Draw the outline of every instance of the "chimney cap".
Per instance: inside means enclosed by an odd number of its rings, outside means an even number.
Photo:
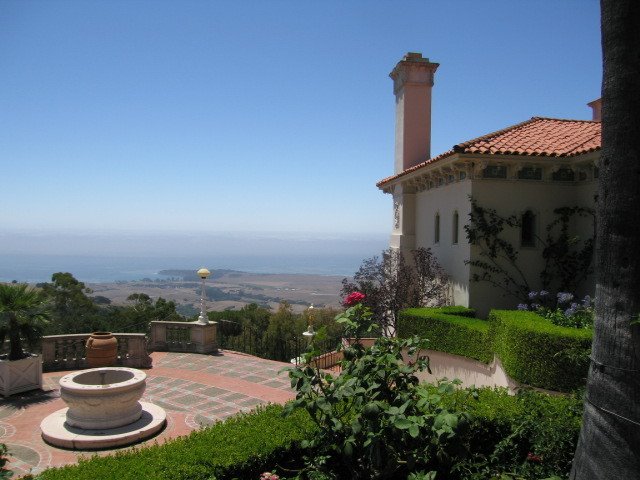
[[[598,99],[592,101],[587,104],[592,110],[592,120],[595,121],[602,121],[602,98],[598,98]]]
[[[423,59],[422,54],[423,53],[417,52],[408,52],[403,56],[403,61],[418,62],[420,62],[429,63],[429,59],[425,57]]]

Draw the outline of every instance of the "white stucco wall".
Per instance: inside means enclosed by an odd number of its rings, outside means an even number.
[[[468,244],[464,228],[468,222],[471,205],[468,198],[473,197],[481,206],[496,209],[502,216],[520,215],[528,209],[536,214],[536,235],[546,239],[546,226],[557,218],[552,211],[561,206],[579,206],[593,208],[596,182],[592,181],[578,184],[547,181],[532,181],[509,179],[466,179],[408,195],[394,196],[400,204],[400,220],[397,228],[393,230],[391,246],[400,247],[400,237],[404,246],[430,248],[451,279],[453,304],[474,307],[480,316],[485,317],[491,308],[514,308],[519,302],[517,298],[507,296],[500,290],[485,282],[470,282],[471,268],[464,261],[479,258],[477,248]],[[519,264],[532,289],[541,290],[540,273],[544,267],[542,256],[543,245],[538,241],[535,247],[519,247]],[[583,238],[591,237],[593,225],[591,218],[577,219],[571,229]],[[594,295],[594,280],[591,276],[576,293],[581,296],[587,294]],[[520,230],[512,229],[506,237],[513,245],[520,246]],[[458,243],[453,245],[453,214],[457,211],[459,221]],[[440,216],[440,241],[435,243],[435,217],[438,212]]]
[[[522,213],[528,209],[536,214],[536,235],[546,239],[546,226],[558,217],[553,214],[554,209],[563,206],[570,206],[594,207],[593,197],[596,186],[595,182],[578,184],[551,182],[498,179],[479,179],[473,181],[472,196],[483,207],[496,209],[503,216]],[[473,282],[469,286],[469,302],[483,317],[492,308],[514,308],[518,302],[515,298],[505,297],[489,284]],[[540,273],[544,267],[542,256],[543,247],[538,241],[535,247],[521,247],[519,251],[519,265],[534,290],[541,290]],[[579,219],[572,226],[572,230],[583,238],[589,238],[592,234],[593,222],[588,219]],[[513,229],[505,237],[514,245],[520,245],[519,230]],[[592,295],[594,290],[593,277],[584,287],[575,293],[582,295],[588,293]],[[473,258],[478,258],[477,250],[473,247]]]
[[[446,271],[451,281],[452,289],[453,303],[457,305],[469,306],[469,301],[468,285],[469,281],[469,266],[465,264],[465,260],[469,260],[470,250],[463,227],[468,221],[470,210],[469,196],[471,192],[471,180],[464,180],[421,192],[415,194],[415,241],[416,247],[430,248],[436,256],[440,264]],[[457,210],[459,219],[458,244],[452,244],[453,230],[453,214]],[[440,239],[439,243],[434,243],[434,229],[436,212],[440,214]]]

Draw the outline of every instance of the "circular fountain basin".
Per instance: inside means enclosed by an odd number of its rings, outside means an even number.
[[[99,449],[130,444],[147,438],[161,430],[166,422],[166,414],[162,408],[150,403],[140,401],[146,386],[146,373],[136,369],[120,367],[108,367],[84,370],[66,375],[60,379],[60,395],[69,407],[61,409],[46,417],[41,423],[42,436],[47,442],[60,447],[76,449]]]
[[[142,408],[139,402],[146,387],[146,374],[139,370],[121,367],[107,367],[87,370],[66,375],[59,380],[61,397],[69,407],[67,414],[67,423],[71,426],[87,429],[107,429],[120,427],[134,422],[139,419],[142,413]]]

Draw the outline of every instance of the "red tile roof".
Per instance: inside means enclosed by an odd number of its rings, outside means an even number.
[[[556,119],[539,117],[534,117],[529,120],[501,130],[456,145],[450,150],[395,175],[382,180],[376,185],[381,186],[391,181],[456,153],[490,155],[516,155],[550,157],[571,157],[601,149],[601,123],[593,121]]]

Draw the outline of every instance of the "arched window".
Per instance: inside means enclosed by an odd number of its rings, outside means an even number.
[[[521,220],[521,246],[528,247],[534,247],[536,242],[535,241],[535,231],[536,215],[530,210],[528,210],[523,213]]]
[[[457,211],[454,211],[453,215],[452,224],[452,244],[458,244],[459,236],[459,215]]]
[[[436,244],[440,242],[440,217],[439,213],[436,213],[434,223],[434,243]]]

